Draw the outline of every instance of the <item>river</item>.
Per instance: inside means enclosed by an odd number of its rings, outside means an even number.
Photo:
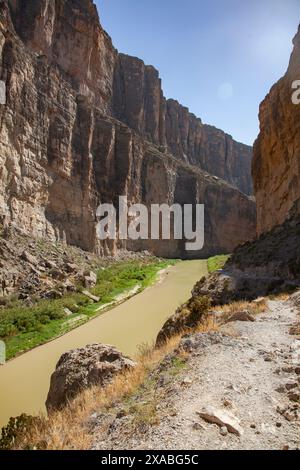
[[[166,320],[177,308],[189,298],[192,287],[201,277],[207,274],[207,266],[206,261],[184,261],[168,269],[160,282],[156,284],[118,306],[59,338],[26,353],[0,367],[0,426],[6,425],[10,417],[25,413],[34,415],[45,411],[44,405],[48,392],[51,375],[61,354],[69,350],[95,343],[101,343],[112,344],[124,353],[134,357],[140,344],[153,344],[159,331]]]

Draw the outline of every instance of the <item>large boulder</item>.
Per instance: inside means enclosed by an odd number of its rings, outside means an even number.
[[[229,275],[224,274],[220,272],[213,274],[208,277],[204,277],[194,286],[192,294],[194,296],[204,295],[209,297],[211,300],[213,305],[217,305],[229,303],[232,299],[233,294],[236,289],[236,283],[234,278]]]
[[[48,412],[58,410],[66,406],[69,401],[73,399],[82,391],[93,386],[97,386],[104,387],[118,374],[134,367],[135,363],[130,358],[123,356],[114,346],[99,344],[94,344],[84,348],[72,350],[63,354],[57,364],[55,372],[52,374],[49,393],[47,398],[46,405]]]

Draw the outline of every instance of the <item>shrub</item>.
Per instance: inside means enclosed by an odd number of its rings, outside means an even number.
[[[188,317],[188,326],[193,327],[197,326],[197,324],[201,321],[203,317],[207,312],[211,305],[210,299],[206,296],[198,296],[200,297],[195,297],[191,298],[188,304],[188,308],[190,311],[190,313]]]
[[[17,439],[21,437],[33,424],[36,419],[31,416],[26,415],[25,413],[20,416],[15,418],[10,418],[8,425],[2,428],[2,432],[0,442],[0,450],[12,450],[17,441]]]

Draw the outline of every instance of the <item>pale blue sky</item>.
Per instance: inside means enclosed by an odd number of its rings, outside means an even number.
[[[252,144],[258,133],[258,112],[259,104],[272,86],[285,72],[292,48],[292,39],[296,32],[300,19],[300,0],[107,0],[96,0],[99,10],[102,25],[112,37],[114,45],[121,52],[139,57],[149,64],[153,65],[160,71],[165,97],[176,99],[207,123],[212,124],[224,130],[241,142]]]

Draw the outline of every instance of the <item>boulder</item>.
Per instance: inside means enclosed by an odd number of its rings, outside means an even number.
[[[64,308],[64,314],[68,317],[73,315],[73,313],[70,309],[66,308]]]
[[[96,303],[100,301],[101,299],[101,298],[92,294],[88,291],[84,290],[83,292],[82,290],[82,294],[87,297],[91,300],[95,302]]]
[[[66,277],[66,274],[60,270],[58,269],[51,269],[50,274],[53,279],[60,281],[64,281]]]
[[[213,305],[222,305],[231,302],[233,296],[236,290],[236,283],[235,279],[231,276],[224,273],[216,273],[206,278],[204,276],[194,287],[193,291],[193,295],[204,295],[208,296],[211,300]]]
[[[44,258],[44,263],[46,267],[46,268],[51,269],[55,269],[53,270],[57,269],[57,266],[55,262],[51,260],[45,259]]]
[[[34,266],[38,265],[39,263],[36,257],[30,254],[29,252],[25,250],[22,254],[21,257],[23,260],[29,263]]]
[[[45,298],[54,300],[56,299],[60,299],[64,296],[63,295],[60,291],[53,289],[44,293],[44,296]]]
[[[65,266],[65,270],[69,273],[73,273],[78,271],[79,269],[77,265],[72,263],[66,263]]]
[[[106,387],[116,375],[121,373],[134,367],[135,363],[130,358],[123,356],[114,346],[99,344],[94,344],[83,348],[70,351],[63,354],[57,364],[55,372],[52,374],[49,392],[47,398],[46,405],[48,412],[62,409],[68,402],[76,397],[80,392],[93,386]]]
[[[75,284],[68,279],[66,279],[66,280],[62,285],[62,287],[65,291],[70,292],[76,292],[77,288],[76,288]]]
[[[97,283],[97,274],[91,271],[86,271],[84,274],[83,283],[86,288],[95,287]]]

